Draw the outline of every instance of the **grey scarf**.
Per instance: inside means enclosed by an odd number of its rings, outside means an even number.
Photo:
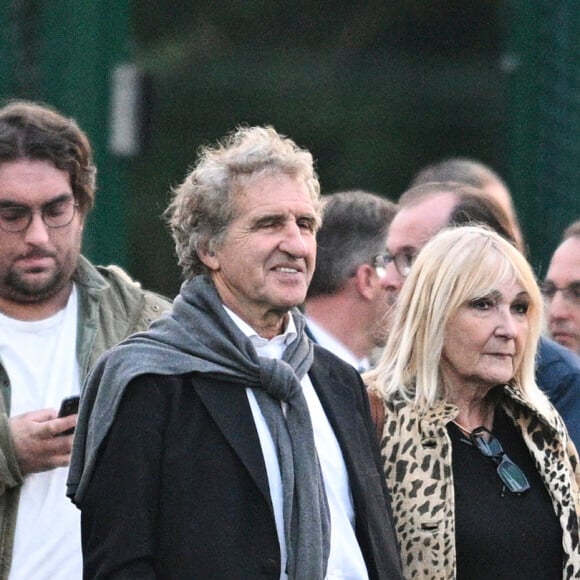
[[[286,544],[288,551],[287,573],[290,579],[321,579],[325,577],[330,547],[330,520],[328,506],[314,441],[311,421],[300,382],[311,366],[313,358],[313,345],[305,335],[303,317],[296,309],[292,311],[299,337],[288,345],[281,360],[259,357],[252,343],[237,327],[225,310],[211,280],[200,276],[184,283],[170,313],[153,323],[148,331],[134,335],[109,351],[98,361],[84,385],[83,399],[76,431],[66,493],[77,505],[81,504],[93,471],[99,449],[113,421],[126,386],[134,377],[144,374],[172,375],[190,372],[201,373],[253,389],[276,446],[282,477]],[[282,412],[280,401],[287,403],[285,418]]]

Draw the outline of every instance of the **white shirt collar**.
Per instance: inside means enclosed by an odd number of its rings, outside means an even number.
[[[361,372],[370,369],[369,359],[366,357],[360,359],[334,336],[327,331],[323,327],[310,317],[306,316],[307,325],[310,331],[319,345],[328,350]]]
[[[280,359],[286,347],[297,338],[297,330],[293,318],[289,313],[287,316],[286,327],[283,333],[270,339],[259,336],[256,331],[236,314],[224,305],[224,309],[236,325],[250,340],[256,349],[258,355],[263,357]]]

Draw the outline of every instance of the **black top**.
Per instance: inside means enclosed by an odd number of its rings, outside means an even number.
[[[455,502],[457,569],[457,580],[520,580],[527,577],[536,580],[561,579],[563,562],[562,531],[547,490],[536,468],[520,433],[506,414],[499,407],[495,413],[492,432],[508,455],[524,472],[531,486],[529,490],[519,495],[506,490],[496,471],[496,463],[466,441],[466,437],[456,425],[449,423],[448,427],[453,449],[452,464],[454,480]]]

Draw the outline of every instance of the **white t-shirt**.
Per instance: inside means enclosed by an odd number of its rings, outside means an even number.
[[[0,357],[9,377],[11,386],[11,416],[46,408],[58,409],[63,398],[80,393],[79,369],[76,354],[77,312],[77,293],[74,286],[66,308],[50,318],[38,321],[24,321],[12,319],[0,314]],[[82,578],[82,561],[80,531],[80,512],[65,495],[68,467],[25,476],[20,495],[10,580],[73,580]]]

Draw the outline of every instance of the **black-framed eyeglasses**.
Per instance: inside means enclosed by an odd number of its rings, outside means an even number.
[[[16,204],[0,205],[0,228],[6,232],[13,233],[23,232],[32,224],[33,215],[38,211],[44,224],[50,228],[61,228],[70,224],[74,217],[78,204],[71,199],[59,199],[47,203],[41,206],[39,210],[34,209],[29,206]]]
[[[561,292],[565,300],[576,306],[580,306],[580,281],[570,283],[567,287],[558,287],[553,283],[549,281],[545,281],[541,286],[541,290],[542,294],[547,301],[551,301],[553,299],[557,292]]]
[[[389,251],[374,258],[374,266],[378,272],[381,268],[383,272],[384,277],[384,271],[389,263],[393,262],[397,270],[401,277],[405,278],[408,276],[411,267],[416,256],[416,251],[411,249],[406,248],[392,255]]]
[[[531,488],[528,480],[521,468],[512,461],[505,452],[499,440],[486,428],[482,426],[475,429],[471,432],[470,437],[471,442],[482,454],[496,462],[498,475],[508,490],[514,493],[522,493]]]

